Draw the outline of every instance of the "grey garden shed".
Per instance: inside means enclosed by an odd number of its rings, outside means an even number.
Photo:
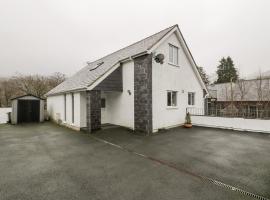
[[[31,95],[23,95],[25,96],[21,96],[11,99],[12,108],[11,117],[11,123],[14,124],[32,122],[43,122],[44,120],[44,99]]]

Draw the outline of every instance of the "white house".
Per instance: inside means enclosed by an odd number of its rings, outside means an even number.
[[[204,108],[204,97],[207,90],[202,80],[198,71],[194,60],[180,31],[178,25],[170,27],[144,39],[93,62],[89,63],[82,69],[74,75],[50,91],[47,95],[47,107],[48,113],[53,120],[60,122],[65,125],[77,129],[86,129],[90,132],[101,127],[102,124],[113,124],[148,133],[152,133],[164,128],[168,128],[178,126],[184,123],[187,106],[188,107]]]

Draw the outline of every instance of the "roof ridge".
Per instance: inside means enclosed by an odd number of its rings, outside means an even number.
[[[120,51],[125,49],[138,43],[142,42],[142,41],[154,36],[168,29],[168,31],[163,35],[165,35],[175,27],[179,25],[178,24],[174,24],[176,25],[171,26],[160,31],[146,37],[142,39],[127,46],[121,48],[109,54],[91,62],[89,62],[89,64],[99,61],[107,57]]]
[[[231,83],[236,84],[238,82],[249,82],[247,81],[251,82],[252,80],[252,82],[260,80],[265,81],[266,80],[270,80],[270,77],[262,77],[261,79],[257,78],[247,79],[239,79],[236,81]],[[232,82],[226,82],[222,83],[216,83],[210,84],[210,88],[211,86],[222,85],[229,84]]]
[[[82,88],[86,88],[90,84],[94,82],[114,65],[116,61],[120,61],[121,59],[125,59],[131,56],[136,55],[143,52],[148,52],[149,48],[156,44],[178,26],[177,24],[174,25],[153,34],[142,39],[136,42],[117,50],[92,62],[88,62],[84,67],[66,80],[48,92],[47,95],[50,95],[68,91],[73,91]],[[104,64],[95,71],[92,72],[88,69],[92,69],[98,62],[104,62]]]

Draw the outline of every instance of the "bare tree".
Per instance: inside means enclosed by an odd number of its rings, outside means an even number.
[[[262,106],[263,96],[263,78],[261,73],[260,71],[258,78],[257,76],[256,82],[257,98],[257,104],[256,115],[257,117],[261,117],[261,113],[260,115],[259,110],[261,110]]]
[[[244,118],[245,113],[244,110],[244,105],[243,103],[247,94],[248,94],[248,88],[246,82],[247,84],[246,80],[241,79],[237,81],[237,85],[239,90],[240,104],[240,108],[241,114]]]
[[[270,78],[266,78],[264,81],[264,99],[266,103],[265,104],[264,108],[266,117],[268,117],[269,119],[270,115]]]
[[[18,75],[15,77],[19,90],[26,94],[30,94],[34,95],[38,97],[44,97],[45,94],[50,90],[55,87],[59,84],[65,80],[65,75],[60,73],[56,73],[52,75],[47,77],[46,76],[38,75],[30,75],[26,76],[22,75]]]
[[[54,74],[50,76],[34,75],[26,75],[18,74],[15,76],[11,78],[6,78],[0,79],[0,107],[3,107],[10,106],[10,99],[14,97],[26,94],[31,94],[40,97],[44,97],[45,94],[50,90],[55,87],[66,79],[65,75],[60,73],[54,73]]]
[[[48,85],[51,89],[55,87],[61,83],[66,80],[66,75],[58,72],[57,72],[52,75],[48,77]]]
[[[2,105],[0,106],[10,106],[10,100],[11,98],[21,94],[17,89],[17,86],[14,80],[12,79],[7,79],[9,80],[4,80],[1,85],[2,91]]]

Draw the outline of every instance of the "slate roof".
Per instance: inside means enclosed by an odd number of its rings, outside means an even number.
[[[90,63],[65,81],[54,88],[45,95],[49,96],[70,91],[83,90],[92,84],[100,77],[116,64],[120,61],[135,55],[145,52],[150,49],[158,42],[168,33],[178,25],[174,25],[146,38],[126,47],[106,56],[95,61]],[[96,66],[100,63],[103,63],[98,67]],[[91,69],[95,69],[91,71]]]
[[[241,83],[234,83],[232,84],[233,96],[233,100],[236,101],[241,101],[241,94],[245,94],[242,96],[244,97],[242,101],[259,101],[259,96],[258,91],[260,91],[258,88],[263,88],[261,89],[262,97],[261,101],[270,101],[270,78],[266,78],[261,80],[260,84],[260,80],[256,79],[249,80],[245,80]],[[231,101],[231,84],[229,83],[224,83],[222,84],[215,84],[208,87],[209,93],[211,97],[216,98],[217,98],[217,101]],[[242,89],[242,93],[240,88],[244,88]]]

